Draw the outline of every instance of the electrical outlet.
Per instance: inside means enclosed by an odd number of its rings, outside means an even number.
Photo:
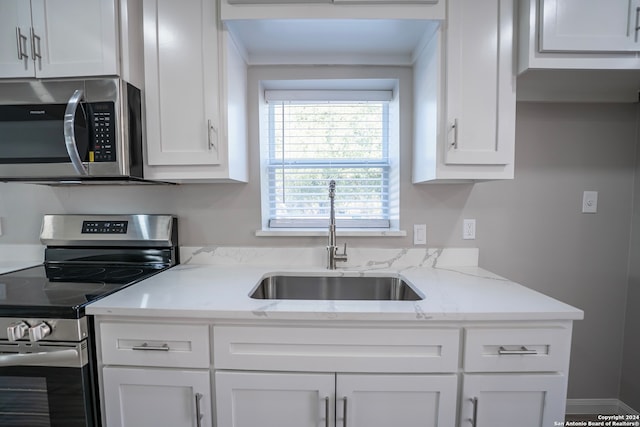
[[[426,224],[414,224],[414,245],[426,245]]]
[[[463,239],[466,240],[473,240],[475,239],[476,229],[476,220],[474,219],[464,219],[463,222]]]

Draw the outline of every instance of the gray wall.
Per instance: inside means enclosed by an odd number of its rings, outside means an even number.
[[[635,409],[640,411],[640,366],[638,362],[640,358],[640,253],[640,149],[636,159],[636,173],[634,193],[634,204],[629,263],[629,277],[624,342],[624,348],[620,392],[621,400]]]
[[[413,223],[427,223],[429,246],[476,246],[480,248],[481,266],[583,309],[586,319],[575,324],[569,394],[571,398],[618,398],[622,353],[622,345],[636,137],[636,107],[632,105],[519,104],[517,115],[516,180],[458,185],[411,185],[409,167],[401,172],[401,227],[411,232]],[[253,233],[260,225],[257,145],[251,144],[251,183],[245,184],[119,187],[57,188],[18,184],[0,184],[0,216],[4,225],[0,243],[36,243],[42,214],[59,212],[80,213],[165,212],[180,215],[181,245],[233,245],[262,246],[325,245],[323,238],[256,238]],[[348,238],[350,246],[403,247],[412,245],[408,238]],[[593,216],[580,213],[583,190],[599,190],[599,212]],[[461,240],[462,218],[477,218],[477,241]],[[410,165],[410,124],[404,123],[402,164]],[[405,109],[412,102],[407,96],[402,101]],[[249,129],[253,141],[257,130]]]
[[[636,140],[636,105],[542,104],[518,104],[516,163],[516,179],[511,182],[485,183],[476,185],[465,206],[478,218],[481,266],[582,309],[585,313],[584,321],[575,322],[570,374],[569,396],[573,398],[618,398],[627,284],[627,272]],[[595,190],[599,193],[598,214],[581,214],[583,190]]]

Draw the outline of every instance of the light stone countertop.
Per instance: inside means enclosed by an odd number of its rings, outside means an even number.
[[[267,250],[255,249],[247,250],[212,248],[188,248],[181,251],[183,263],[91,304],[85,310],[93,315],[246,320],[332,320],[391,321],[485,321],[578,320],[583,318],[583,311],[472,265],[477,261],[477,253],[461,252],[462,256],[451,257],[446,251],[422,249],[422,253],[408,250],[392,253],[362,256],[370,260],[359,262],[357,249],[352,264],[331,272],[316,264],[324,256],[322,252],[301,253],[293,250],[283,258],[281,252],[279,259],[290,261],[280,266],[270,259]],[[420,301],[321,301],[299,300],[254,300],[248,296],[264,276],[275,274],[337,275],[365,275],[388,274],[401,275],[426,297]],[[455,258],[463,261],[456,265]],[[207,258],[197,257],[207,253]]]

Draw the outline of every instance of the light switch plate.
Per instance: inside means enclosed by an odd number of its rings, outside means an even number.
[[[414,245],[426,245],[426,224],[414,224]]]
[[[582,213],[597,213],[598,195],[598,191],[584,191],[583,196]]]

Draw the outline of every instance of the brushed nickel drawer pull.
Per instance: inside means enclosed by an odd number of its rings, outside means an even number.
[[[343,397],[343,427],[347,427],[347,397],[345,397],[347,396]]]
[[[170,349],[169,345],[165,343],[160,346],[149,346],[146,342],[141,345],[132,347],[132,350],[151,351],[169,351]]]
[[[325,404],[325,427],[329,427],[330,423],[329,419],[330,417],[330,409],[329,407],[330,403],[330,399],[328,396],[324,398]]]
[[[451,147],[454,149],[458,149],[458,119],[456,118],[450,126],[450,132],[453,132],[453,140],[450,144],[450,148]]]
[[[536,355],[538,354],[537,350],[530,350],[525,347],[526,346],[521,346],[520,349],[516,350],[507,350],[504,346],[500,346],[498,353],[500,355]]]
[[[479,398],[475,397],[471,399],[468,399],[472,402],[473,408],[473,412],[472,419],[470,419],[472,427],[476,427],[477,425],[478,404],[478,399]]]
[[[24,58],[28,58],[29,57],[25,52],[27,48],[26,47],[27,40],[28,40],[26,36],[22,34],[20,27],[16,27],[17,48],[18,50],[18,59],[21,60]]]
[[[195,397],[196,417],[196,425],[197,427],[201,427],[202,423],[203,415],[201,411],[201,405],[200,401],[203,397],[204,396],[200,393],[195,393]]]
[[[635,21],[634,36],[634,40],[637,44],[638,40],[638,32],[640,29],[640,7],[636,7],[635,16]]]
[[[33,28],[31,28],[31,35],[32,53],[32,57],[35,62],[38,59],[42,60],[41,49],[41,37],[36,34]]]

